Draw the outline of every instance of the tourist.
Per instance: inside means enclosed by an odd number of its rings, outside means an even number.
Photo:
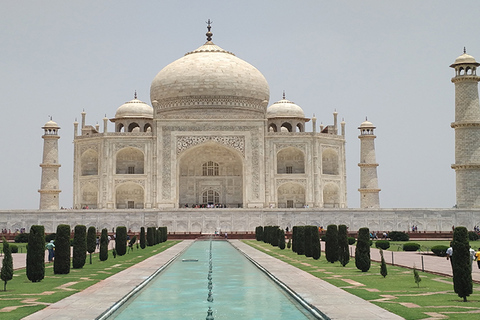
[[[480,270],[480,248],[478,248],[478,250],[475,254],[475,260],[477,261],[477,265]]]
[[[46,247],[48,251],[48,261],[51,262],[53,261],[54,255],[54,250],[55,246],[54,244],[54,240],[52,240],[48,243],[47,243]]]
[[[226,231],[225,234],[225,239],[228,239],[228,235]]]
[[[450,242],[450,246],[446,251],[446,257],[448,261],[449,259],[452,267],[452,271],[453,270],[453,266],[452,257],[453,253],[452,242]]]

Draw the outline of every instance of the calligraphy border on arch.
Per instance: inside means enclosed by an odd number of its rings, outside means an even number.
[[[176,140],[177,150],[177,156],[191,147],[207,142],[213,141],[235,149],[241,153],[244,158],[245,156],[245,136],[211,136],[205,135],[203,136],[177,136],[177,142]]]

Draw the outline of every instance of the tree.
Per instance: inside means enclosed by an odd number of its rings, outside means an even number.
[[[465,303],[468,297],[473,291],[471,263],[469,250],[470,248],[468,238],[468,230],[464,227],[456,227],[454,230],[452,246],[453,251],[452,260],[454,290],[457,295],[462,298]]]
[[[45,239],[44,226],[37,225],[33,225],[30,230],[28,241],[28,246],[26,262],[26,271],[27,277],[30,281],[35,282],[39,282],[44,278],[45,270]]]
[[[262,241],[263,239],[263,230],[264,230],[262,226],[257,226],[255,232],[256,240],[258,241]]]
[[[277,229],[278,245],[281,250],[284,250],[286,245],[285,242],[285,233],[283,229],[279,228]]]
[[[367,272],[369,269],[371,264],[370,255],[370,245],[369,228],[360,228],[359,230],[356,248],[355,253],[355,264],[357,268],[363,272]]]
[[[126,254],[127,250],[127,228],[124,226],[120,226],[116,228],[115,246],[116,252],[119,256],[122,256]]]
[[[339,225],[338,228],[338,256],[340,263],[344,266],[349,263],[349,256],[350,258],[349,251],[348,239],[347,226],[345,225]]]
[[[76,269],[82,268],[85,265],[87,248],[86,235],[86,225],[77,225],[74,229],[73,250],[72,268]]]
[[[146,247],[146,243],[145,228],[143,227],[141,227],[140,234],[140,245],[141,249],[144,249]]]
[[[316,226],[312,226],[311,236],[312,248],[312,258],[316,260],[318,260],[319,259],[321,255],[321,251],[320,240],[319,231],[317,227]]]
[[[298,232],[298,228],[297,226],[293,226],[292,229],[292,239],[291,237],[292,242],[291,247],[292,245],[292,252],[297,252],[296,248]]]
[[[417,284],[417,287],[419,287],[419,283],[421,282],[421,279],[417,270],[415,266],[415,264],[413,270],[415,283]]]
[[[312,226],[305,226],[304,229],[304,244],[305,242],[304,249],[304,253],[306,257],[312,257],[313,253],[313,249],[312,236],[313,238],[312,231]],[[315,229],[317,228],[315,227],[314,227]]]
[[[135,243],[137,238],[136,239],[136,235],[134,235],[130,240],[128,244],[129,250],[128,248],[129,252],[131,249],[133,252],[133,247]],[[138,246],[137,247],[138,249]]]
[[[327,261],[333,263],[338,260],[338,233],[337,226],[335,225],[329,225],[327,226],[326,237],[326,243],[325,254]]]
[[[2,267],[0,273],[0,277],[4,282],[4,291],[6,291],[7,282],[13,278],[13,262],[12,255],[9,244],[6,240],[4,236],[3,239],[3,249],[4,257],[2,263]]]
[[[147,230],[147,244],[148,246],[152,246],[156,243],[154,243],[155,235],[155,228],[153,227],[148,227]]]
[[[297,226],[297,230],[296,247],[296,253],[299,255],[304,255],[305,251],[305,227],[303,226]]]
[[[100,245],[100,250],[99,257],[100,261],[106,261],[108,258],[108,236],[107,229],[105,228],[101,230]]]
[[[271,237],[271,245],[274,246],[279,246],[279,241],[278,230],[280,230],[281,229],[277,226],[273,226],[271,232],[272,232]]]
[[[383,249],[380,249],[381,260],[380,273],[384,278],[386,277],[388,273],[387,272],[387,268],[385,260],[384,261]]]
[[[55,245],[54,273],[55,274],[68,274],[70,271],[70,266],[71,262],[70,255],[71,257],[70,248],[70,226],[65,224],[61,224],[57,226]]]
[[[92,253],[94,253],[96,248],[96,229],[94,226],[90,226],[88,229],[87,234],[87,250],[89,254],[90,258],[90,264],[92,264]]]

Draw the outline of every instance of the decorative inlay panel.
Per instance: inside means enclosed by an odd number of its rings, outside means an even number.
[[[245,136],[177,136],[177,155],[181,153],[191,147],[200,144],[211,141],[219,143],[237,150],[245,157]]]

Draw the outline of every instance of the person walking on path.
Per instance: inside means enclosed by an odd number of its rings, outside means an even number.
[[[54,255],[54,250],[55,246],[54,244],[54,240],[52,240],[48,243],[47,243],[46,247],[48,251],[48,261],[51,262],[53,261]]]
[[[453,266],[452,257],[453,253],[452,242],[450,242],[450,246],[446,251],[446,257],[448,261],[449,259],[452,267],[452,271],[453,270]]]
[[[478,267],[480,270],[480,248],[478,248],[478,250],[475,254],[475,259],[477,262]]]

